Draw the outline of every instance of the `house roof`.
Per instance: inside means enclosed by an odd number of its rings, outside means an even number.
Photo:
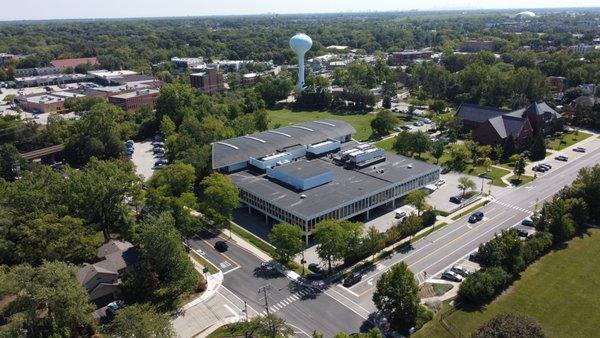
[[[456,114],[460,118],[464,120],[480,123],[485,122],[490,119],[507,113],[507,112],[498,108],[485,106],[481,106],[476,104],[468,103],[462,103],[458,109]]]
[[[124,252],[133,247],[134,246],[130,242],[112,239],[111,239],[98,248],[97,255],[98,258],[102,258],[110,254],[117,252]]]
[[[78,279],[79,283],[83,285],[92,279],[98,274],[102,273],[107,274],[117,274],[117,271],[112,271],[97,265],[93,264],[89,264],[85,263],[80,269],[78,273]]]
[[[66,68],[70,67],[74,68],[82,64],[98,65],[99,63],[96,57],[90,57],[86,58],[79,58],[63,59],[50,61],[53,67],[62,68]]]

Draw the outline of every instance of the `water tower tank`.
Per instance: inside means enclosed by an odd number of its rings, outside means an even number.
[[[303,90],[304,84],[304,60],[306,52],[311,49],[312,45],[312,40],[307,34],[299,33],[292,37],[289,43],[292,50],[297,54],[298,58],[298,80],[297,85],[299,93]]]

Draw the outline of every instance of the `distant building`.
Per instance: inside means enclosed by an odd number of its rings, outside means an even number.
[[[56,67],[39,67],[35,68],[24,68],[16,69],[14,74],[18,77],[36,76],[51,75],[56,75],[61,74],[61,69]]]
[[[116,95],[108,96],[108,102],[117,106],[118,106],[127,111],[134,111],[138,110],[144,106],[148,106],[151,108],[153,108],[160,91],[153,89],[143,89],[135,91],[122,93]]]
[[[566,83],[566,78],[561,76],[549,76],[547,79],[549,84],[553,87],[558,91],[561,92],[564,90]]]
[[[417,51],[409,51],[395,52],[389,55],[388,60],[388,64],[395,66],[405,65],[413,61],[421,59],[422,60],[431,59],[433,52],[429,50],[421,50]]]
[[[347,51],[349,50],[349,46],[333,45],[329,45],[331,46],[327,46],[326,49],[334,50],[339,51]]]
[[[96,57],[89,57],[87,58],[77,58],[65,59],[55,60],[51,61],[52,66],[61,69],[74,68],[80,65],[85,65],[87,64],[93,67],[101,65]]]
[[[591,45],[582,44],[578,44],[578,45],[571,46],[569,47],[569,51],[573,52],[582,53],[586,53],[594,51],[596,48],[595,46]]]
[[[15,98],[15,102],[22,108],[26,111],[33,112],[42,113],[59,112],[65,110],[65,104],[66,98],[58,96],[50,95],[38,95],[34,96],[24,96]]]
[[[0,67],[5,65],[8,61],[10,61],[14,59],[18,59],[18,56],[13,54],[5,53],[0,53]]]
[[[495,48],[495,44],[493,41],[487,40],[468,40],[463,42],[461,46],[461,51],[470,52],[477,52],[485,50],[493,51]]]
[[[120,291],[120,285],[125,274],[132,271],[137,263],[138,259],[138,251],[131,243],[119,240],[110,240],[98,249],[97,257],[101,260],[93,264],[84,264],[80,269],[78,275],[78,282],[85,288],[89,295],[90,300],[98,306],[102,306],[116,299]]]
[[[257,84],[259,79],[260,79],[260,75],[256,73],[247,73],[249,74],[244,74],[242,77],[242,85],[247,86],[253,86]]]
[[[171,61],[177,68],[182,69],[192,69],[197,68],[203,66],[205,66],[204,59],[200,57],[186,57],[182,58],[178,57],[172,57]]]
[[[205,72],[195,73],[190,75],[190,82],[193,87],[198,89],[207,94],[212,95],[220,93],[225,90],[225,85],[223,76],[224,75],[214,68],[208,68]]]

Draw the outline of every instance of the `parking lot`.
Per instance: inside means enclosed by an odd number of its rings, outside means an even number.
[[[132,156],[132,160],[136,167],[137,174],[142,176],[144,180],[148,180],[153,175],[154,171],[154,164],[158,159],[153,153],[153,146],[151,141],[149,140],[142,142],[135,142],[134,145],[135,149]]]
[[[481,190],[482,179],[483,181],[483,188],[486,193],[489,189],[489,180],[478,177],[452,172],[440,176],[440,179],[444,180],[446,183],[438,187],[431,185],[427,187],[433,190],[426,199],[428,203],[437,210],[451,213],[459,205],[450,201],[451,196],[458,196],[462,193],[458,186],[458,180],[460,177],[467,176],[471,178],[478,186],[476,192]],[[493,185],[492,190],[493,194],[498,189],[505,189]]]

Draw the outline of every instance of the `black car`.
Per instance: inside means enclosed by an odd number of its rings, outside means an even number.
[[[470,216],[468,220],[471,223],[475,223],[482,220],[484,216],[483,212],[479,211],[477,211]]]
[[[217,241],[214,246],[215,249],[220,252],[224,252],[228,250],[228,243],[225,241]]]
[[[312,272],[316,274],[323,274],[325,271],[320,265],[315,263],[312,263],[308,265],[308,269]]]
[[[462,197],[458,196],[454,196],[450,197],[449,201],[456,204],[461,204],[463,201]]]
[[[358,273],[354,273],[344,279],[343,284],[344,287],[349,287],[357,283],[362,279],[362,275]]]
[[[441,174],[446,174],[450,172],[452,170],[448,167],[444,167],[441,171]]]

